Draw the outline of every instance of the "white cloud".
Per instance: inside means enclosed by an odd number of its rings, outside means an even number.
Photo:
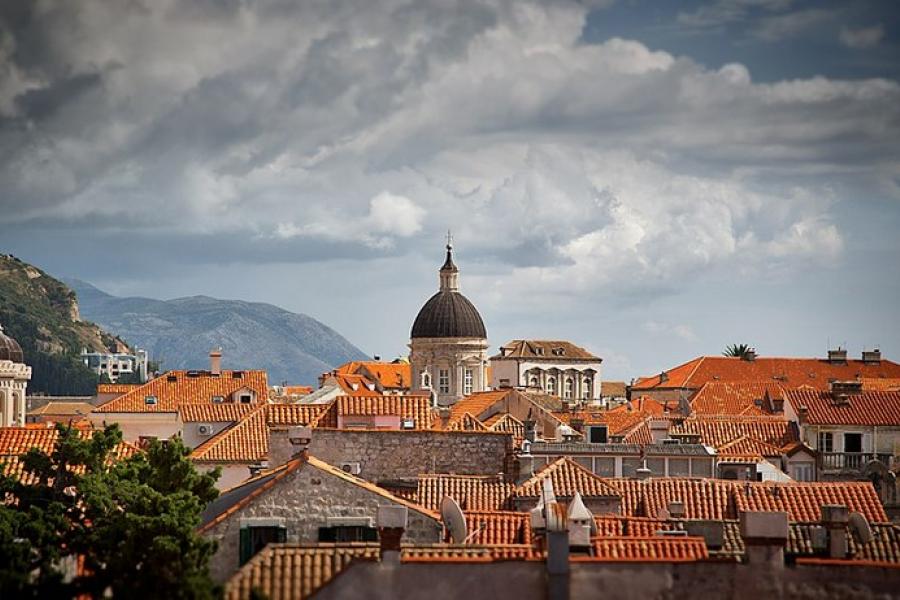
[[[690,342],[698,341],[698,337],[690,326],[683,324],[672,324],[664,322],[652,321],[647,321],[642,324],[642,329],[646,332],[656,337],[673,336],[682,340]]]
[[[404,237],[408,237],[422,230],[422,222],[425,216],[425,211],[408,198],[384,191],[371,199],[368,222],[373,230],[379,233]]]
[[[839,34],[839,39],[842,44],[848,47],[856,49],[863,49],[872,47],[878,45],[884,37],[885,31],[883,24],[879,24],[869,27],[854,29],[843,27]]]

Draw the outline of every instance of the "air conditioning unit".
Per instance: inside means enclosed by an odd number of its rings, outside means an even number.
[[[202,436],[211,436],[213,433],[213,426],[209,424],[202,424],[198,426],[198,434]]]
[[[359,462],[344,462],[340,464],[340,468],[345,472],[354,475],[359,475],[361,472],[361,466]]]

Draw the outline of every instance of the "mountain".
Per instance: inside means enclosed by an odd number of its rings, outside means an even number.
[[[42,392],[57,395],[93,395],[99,378],[83,364],[79,356],[82,349],[86,348],[95,351],[129,351],[124,342],[104,331],[95,324],[81,320],[75,292],[63,283],[37,268],[11,255],[0,254],[0,322],[6,334],[16,339],[22,348],[25,360],[32,368],[32,378],[28,385],[29,393]]]
[[[290,383],[315,385],[321,373],[345,362],[367,358],[365,354],[335,331],[309,316],[290,312],[269,304],[195,296],[165,301],[139,297],[118,297],[110,295],[83,281],[66,280],[78,294],[82,314],[149,352],[151,360],[161,361],[162,369],[208,369],[207,355],[213,347],[222,347],[224,369],[264,369],[268,371],[270,384]]]

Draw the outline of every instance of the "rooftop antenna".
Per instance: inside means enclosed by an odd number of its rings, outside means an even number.
[[[448,229],[447,234],[447,249],[449,250],[453,248],[453,240],[452,233],[450,229]]]
[[[456,501],[451,497],[445,495],[441,501],[441,514],[442,520],[447,527],[450,533],[451,541],[457,544],[461,544],[465,543],[467,536],[467,526],[464,514]]]

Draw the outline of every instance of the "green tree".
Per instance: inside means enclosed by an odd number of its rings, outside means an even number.
[[[742,344],[732,344],[726,347],[725,351],[723,352],[723,356],[730,357],[746,358],[755,351],[749,345],[741,343]]]
[[[71,597],[83,593],[97,598],[109,591],[116,597],[214,598],[219,591],[210,579],[207,565],[216,545],[196,533],[203,507],[218,495],[214,485],[219,473],[198,473],[187,457],[188,451],[178,439],[167,443],[153,442],[145,452],[123,460],[113,461],[111,453],[121,441],[121,432],[113,425],[87,439],[74,429],[60,425],[57,445],[50,456],[34,448],[21,458],[24,473],[18,477],[0,477],[0,493],[11,501],[0,507],[0,556],[11,558],[0,563],[0,597]],[[65,568],[79,557],[84,562],[81,574],[73,579],[64,579]]]

